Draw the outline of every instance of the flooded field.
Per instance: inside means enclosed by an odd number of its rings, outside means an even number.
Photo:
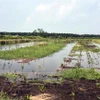
[[[61,50],[59,52],[55,53],[54,54],[43,58],[37,59],[33,60],[35,59],[24,59],[10,60],[6,60],[0,59],[0,71],[2,72],[6,72],[10,71],[12,72],[16,71],[18,72],[22,72],[22,71],[26,73],[29,72],[33,72],[31,71],[38,72],[51,73],[55,73],[57,69],[61,64],[62,62],[63,64],[63,58],[68,56],[69,55],[71,50],[76,43],[69,43],[71,44],[67,44],[66,47],[65,47]],[[24,67],[22,70],[22,66]]]
[[[80,51],[72,51],[69,56],[65,58],[63,63],[58,69],[58,71],[61,71],[66,69],[79,67],[82,68],[94,68],[100,70],[100,52],[85,51],[80,50],[82,51],[78,52]],[[98,50],[100,46],[100,44],[94,43],[93,44]]]
[[[5,89],[7,93],[9,93],[11,97],[19,97],[19,95],[22,95],[28,93],[27,91],[31,91],[30,94],[35,92],[39,93],[41,92],[42,93],[48,91],[50,88],[50,92],[52,89],[52,93],[55,89],[58,96],[57,89],[59,89],[61,95],[62,91],[65,98],[66,96],[65,91],[68,90],[67,92],[69,93],[67,97],[71,97],[69,95],[73,93],[73,86],[75,86],[75,96],[77,92],[78,93],[77,97],[80,97],[80,91],[84,94],[81,96],[83,96],[86,92],[88,95],[90,99],[90,94],[87,93],[90,93],[92,93],[90,89],[91,87],[95,87],[91,89],[97,91],[99,90],[94,88],[100,83],[99,81],[97,83],[97,80],[100,79],[100,73],[96,70],[100,70],[100,44],[94,43],[88,41],[84,41],[84,43],[80,41],[70,43],[66,43],[64,40],[63,42],[59,43],[61,42],[55,43],[56,42],[49,43],[43,42],[37,43],[39,42],[33,43],[34,42],[28,43],[24,43],[17,45],[6,45],[1,47],[0,58],[3,52],[6,55],[4,55],[5,59],[0,59],[0,75],[1,73],[0,80],[1,88],[4,87],[3,89]],[[48,52],[49,56],[41,57],[41,58],[37,56],[37,58],[33,56],[29,56],[29,58],[24,56],[21,56],[22,58],[6,58],[9,56],[5,56],[8,54],[12,57],[13,55],[14,54],[19,55],[23,54],[28,54],[32,55],[32,53],[35,54],[40,55],[50,50],[54,52],[49,53]],[[87,85],[90,91],[86,91],[83,93],[83,89],[87,89],[87,87]],[[94,80],[95,79],[97,79],[95,84],[93,86]],[[56,51],[55,52],[55,47],[57,47],[58,51]],[[91,83],[92,85],[89,84],[92,79]],[[83,87],[85,83],[86,87]],[[58,88],[53,88],[56,86]],[[26,47],[26,46],[30,46],[31,47]],[[23,52],[20,51],[23,49]],[[29,51],[30,52],[25,52],[25,51]],[[22,99],[25,100],[29,100],[27,99]],[[82,85],[80,88],[80,84]],[[53,48],[54,48],[54,49],[50,49]],[[9,59],[11,60],[6,60]]]
[[[36,74],[53,74],[57,72],[61,72],[63,70],[71,68],[75,68],[80,66],[82,68],[93,68],[100,69],[100,52],[93,52],[89,51],[87,52],[83,51],[82,50],[81,55],[80,57],[80,52],[78,51],[72,51],[72,48],[77,44],[75,43],[70,43],[68,44],[61,50],[60,51],[49,56],[38,59],[32,58],[34,59],[18,59],[8,60],[0,59],[0,73],[9,72],[13,72],[24,73],[28,75],[28,76],[32,76]],[[10,45],[5,46],[1,47],[1,50],[9,50],[16,49],[21,47],[30,46],[38,44],[38,42],[32,42],[30,43],[23,43],[10,46]],[[95,43],[92,44],[96,45],[99,48],[100,45]]]

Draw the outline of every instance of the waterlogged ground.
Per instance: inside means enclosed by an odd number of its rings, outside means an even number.
[[[81,56],[77,56],[80,54],[80,52],[76,51],[77,52],[71,52],[72,48],[74,47],[76,43],[70,43],[68,44],[61,50],[60,51],[49,56],[38,59],[32,58],[34,59],[22,59],[6,60],[0,59],[0,73],[7,72],[16,72],[20,73],[22,72],[26,74],[27,76],[32,77],[38,77],[35,75],[40,74],[41,76],[41,74],[45,75],[46,74],[53,74],[57,72],[58,70],[58,72],[64,70],[68,68],[73,68],[74,66],[74,68],[80,64],[80,67],[85,68],[93,68],[100,69],[100,52],[96,53],[92,52],[89,51],[88,53],[83,51],[81,53]],[[93,43],[99,47],[100,45],[95,43]],[[70,55],[75,55],[76,53],[76,56],[72,56]],[[68,59],[64,61],[64,58]],[[70,61],[68,60],[71,59]],[[64,66],[61,66],[62,65]]]
[[[1,73],[3,72],[7,72],[11,71],[12,72],[16,71],[17,72],[21,72],[23,71],[25,73],[29,73],[29,71],[32,75],[33,72],[43,73],[47,73],[47,74],[51,73],[55,73],[57,69],[61,64],[62,62],[63,64],[63,58],[68,56],[69,55],[71,50],[76,43],[69,43],[71,44],[67,44],[66,47],[65,47],[61,50],[59,52],[55,53],[54,54],[43,58],[37,59],[24,59],[8,60],[4,60],[0,59],[0,69]],[[22,67],[23,65],[23,69]]]
[[[33,46],[39,44],[39,42],[30,42],[28,43],[20,43],[7,45],[0,45],[0,51],[9,50],[17,49],[18,48],[22,48],[28,46]]]
[[[61,81],[59,76],[59,78],[56,77],[56,82],[50,83],[51,81],[43,83],[43,81],[38,83],[35,83],[35,81],[31,82],[33,81],[29,79],[25,81],[20,80],[16,80],[16,85],[9,79],[3,76],[3,78],[1,75],[0,80],[0,88],[2,89],[3,86],[3,91],[7,93],[10,97],[17,98],[23,97],[23,99],[21,100],[26,100],[24,97],[27,95],[32,95],[31,98],[33,100],[99,100],[100,98],[100,79],[92,80],[88,80],[84,78],[81,78],[77,80],[69,79],[65,79],[62,83],[62,79]],[[81,54],[81,56],[77,56],[81,53],[79,52],[71,52],[71,55],[70,52],[76,43],[70,43],[72,44],[67,44],[63,49],[56,53],[47,57],[46,57],[39,59],[26,59],[6,60],[0,60],[0,69],[1,73],[3,72],[7,72],[11,71],[12,72],[14,71],[26,73],[26,75],[28,75],[31,77],[35,77],[33,76],[38,74],[36,73],[55,73],[59,67],[65,69],[65,67],[71,67],[69,68],[76,67],[80,62],[80,67],[86,68],[90,68],[94,67],[98,69],[100,68],[100,52],[96,53],[90,52],[91,51],[87,52],[82,51]],[[78,55],[76,56],[70,56],[72,55]],[[60,83],[55,83],[58,81]],[[51,78],[50,76],[49,78]],[[53,76],[52,78],[54,78]]]
[[[96,53],[90,52],[90,57],[89,59],[86,53],[87,52],[82,52],[81,63],[81,67],[87,68],[95,68],[100,69],[100,53]],[[89,61],[90,58],[90,63]],[[86,67],[86,66],[87,66],[88,67]]]
[[[100,70],[100,52],[95,52],[89,51],[87,52],[83,51],[82,50],[81,55],[80,57],[80,52],[78,51],[72,51],[68,57],[66,57],[62,65],[57,69],[59,72],[66,69],[78,67],[85,68],[94,68]],[[100,45],[96,43],[92,43],[97,46],[98,49],[100,46]]]

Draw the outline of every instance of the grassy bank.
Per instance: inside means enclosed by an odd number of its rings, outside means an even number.
[[[93,42],[98,43],[100,44],[100,39],[93,39]]]
[[[25,58],[40,58],[51,54],[58,51],[66,45],[63,43],[49,43],[48,45],[38,46],[40,45],[30,47],[20,48],[15,50],[5,51],[0,51],[0,58],[5,59],[10,59]]]
[[[95,69],[91,68],[92,69],[88,69],[78,68],[74,68],[76,69],[71,69],[63,71],[62,73],[62,77],[65,79],[76,79],[85,78],[89,80],[95,80],[100,79],[100,72],[95,71]]]

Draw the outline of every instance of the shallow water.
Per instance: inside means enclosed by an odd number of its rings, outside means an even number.
[[[92,43],[95,45],[100,48],[100,44],[96,43]]]
[[[27,43],[20,43],[7,45],[0,45],[0,51],[9,50],[17,49],[18,48],[22,48],[28,46],[33,46],[38,44],[40,42],[29,42]]]
[[[52,73],[56,72],[57,68],[61,65],[62,62],[63,64],[63,59],[64,57],[68,57],[69,54],[71,50],[76,43],[69,43],[71,44],[67,44],[63,49],[58,52],[46,57],[30,61],[29,63],[20,63],[19,64],[20,60],[4,60],[0,59],[0,70],[1,72],[5,72],[12,71],[12,72],[16,70],[18,72],[22,72],[22,67],[20,66],[24,66],[23,72],[32,72],[32,70],[36,72]]]

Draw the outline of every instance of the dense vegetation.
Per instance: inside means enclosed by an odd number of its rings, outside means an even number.
[[[63,71],[62,73],[62,77],[65,79],[76,79],[85,78],[89,80],[93,80],[100,79],[100,72],[95,71],[95,69],[91,68],[91,69],[77,68],[73,69],[71,69]]]

